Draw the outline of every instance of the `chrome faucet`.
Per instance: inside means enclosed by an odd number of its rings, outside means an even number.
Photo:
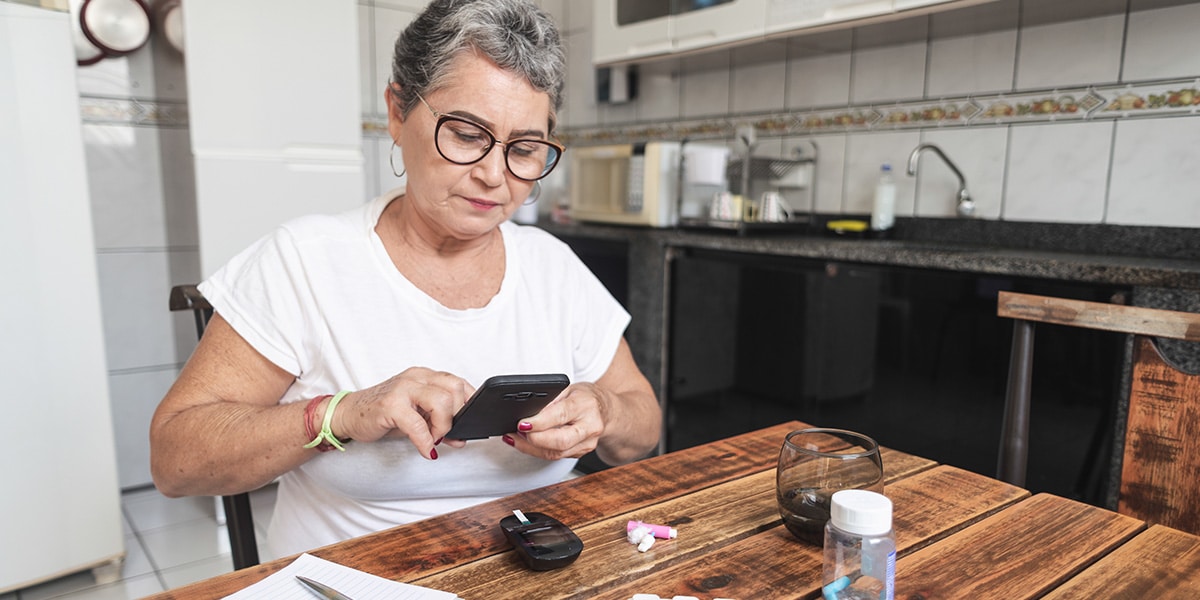
[[[956,213],[961,217],[970,217],[974,215],[976,207],[967,189],[964,175],[939,147],[930,143],[922,143],[917,146],[910,155],[907,170],[908,176],[916,176],[919,157],[922,150],[931,150],[939,156],[949,167],[957,177],[959,181],[959,187],[957,200]]]

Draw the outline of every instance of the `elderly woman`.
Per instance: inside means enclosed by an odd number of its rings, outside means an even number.
[[[217,310],[199,346],[160,405],[151,424],[152,468],[156,485],[167,496],[234,494],[279,480],[277,501],[267,538],[271,555],[286,555],[562,480],[579,457],[594,449],[603,461],[615,465],[644,457],[657,443],[662,417],[650,385],[637,368],[622,334],[630,317],[565,245],[539,229],[515,225],[508,219],[559,160],[563,149],[551,138],[563,89],[564,53],[553,20],[527,0],[433,0],[396,41],[392,81],[386,92],[390,135],[402,153],[408,185],[345,214],[295,219],[241,253],[200,286]],[[514,424],[508,436],[467,442],[443,438],[475,387],[494,374],[566,373],[574,383],[535,416]]]

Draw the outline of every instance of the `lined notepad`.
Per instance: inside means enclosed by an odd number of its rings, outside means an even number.
[[[311,600],[316,597],[309,589],[296,579],[296,575],[303,575],[333,588],[355,600],[460,600],[455,594],[390,580],[316,557],[306,553],[300,556],[288,566],[263,580],[225,598],[225,600],[246,600],[264,598],[283,600]]]

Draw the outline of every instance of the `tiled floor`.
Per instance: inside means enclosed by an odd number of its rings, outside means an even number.
[[[42,600],[50,598],[76,600],[114,600],[139,598],[232,571],[232,561],[226,527],[217,523],[215,500],[209,497],[169,499],[151,488],[123,493],[122,502],[126,555],[119,582],[98,585],[90,570],[0,596],[0,600]],[[271,485],[250,494],[252,507],[260,543],[274,506],[275,486]]]

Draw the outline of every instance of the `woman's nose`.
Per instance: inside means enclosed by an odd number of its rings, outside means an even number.
[[[504,152],[504,148],[500,143],[496,143],[480,161],[476,163],[478,176],[490,187],[495,187],[502,184],[507,174],[507,167]]]

